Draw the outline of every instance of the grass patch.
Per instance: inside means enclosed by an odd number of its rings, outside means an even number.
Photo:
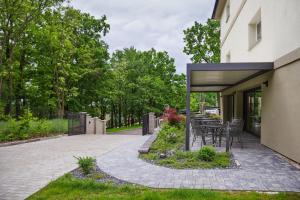
[[[142,125],[141,125],[135,124],[137,125],[127,126],[116,128],[109,128],[105,131],[108,133],[111,133],[123,131],[135,129],[142,128]]]
[[[225,152],[211,152],[214,154],[210,157],[210,152],[215,150],[208,147],[202,149],[202,151],[192,152],[183,150],[184,138],[184,130],[185,130],[183,125],[179,126],[172,126],[165,124],[159,134],[157,138],[151,146],[149,153],[140,155],[140,159],[141,158],[152,163],[172,168],[180,169],[193,168],[225,168],[230,166],[230,155]],[[208,155],[209,159],[206,159]],[[163,154],[166,156],[161,156]]]
[[[117,200],[121,199],[130,200],[165,200],[169,199],[176,200],[197,200],[201,199],[210,200],[229,200],[227,199],[236,200],[281,200],[285,199],[290,200],[296,200],[300,198],[300,193],[285,193],[271,194],[252,192],[234,192],[193,189],[153,189],[132,185],[116,185],[112,183],[100,183],[90,179],[79,179],[75,178],[70,174],[66,174],[58,179],[49,183],[48,185],[28,198],[28,200],[42,199],[53,200],[87,199],[91,200],[95,199],[100,200]]]
[[[29,139],[40,137],[46,137],[66,133],[68,129],[68,120],[64,119],[59,119],[45,120],[41,119],[37,120],[38,119],[27,120],[29,119],[17,121],[13,119],[9,119],[11,120],[0,122],[0,142],[4,142]]]

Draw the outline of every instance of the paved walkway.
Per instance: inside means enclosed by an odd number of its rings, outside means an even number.
[[[179,170],[167,168],[150,164],[138,158],[138,148],[146,141],[149,136],[144,136],[117,149],[109,153],[97,158],[98,164],[102,170],[111,175],[123,180],[130,182],[156,188],[201,188],[210,189],[233,190],[247,190],[270,191],[291,191],[300,192],[300,170],[291,165],[277,155],[272,151],[254,141],[252,145],[246,144],[244,149],[237,148],[233,148],[234,155],[241,165],[239,169],[214,169],[192,170]],[[253,138],[246,139],[251,142]]]
[[[0,200],[7,199],[14,200],[23,199],[42,188],[49,182],[70,171],[77,167],[76,161],[73,156],[99,156],[104,154],[119,146],[127,146],[127,143],[134,141],[142,136],[134,135],[80,135],[78,136],[64,136],[59,138],[5,147],[0,147]]]

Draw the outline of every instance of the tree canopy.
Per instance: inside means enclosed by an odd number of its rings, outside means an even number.
[[[218,20],[208,19],[206,23],[202,24],[197,22],[192,26],[183,31],[184,33],[184,40],[185,44],[183,52],[190,56],[193,63],[220,63],[220,24]],[[218,98],[219,100],[218,94],[214,93],[204,93],[200,94],[191,94],[191,109],[194,111],[199,110],[200,104],[205,104],[209,106],[216,106]]]
[[[166,105],[179,108],[184,108],[185,94],[185,75],[176,74],[174,60],[167,52],[150,49],[146,51],[140,51],[132,47],[119,50],[110,55],[108,51],[108,46],[103,39],[109,32],[110,27],[105,15],[97,19],[89,14],[65,5],[62,0],[16,0],[12,1],[0,0],[0,115],[10,116],[18,118],[23,115],[25,111],[30,110],[36,116],[41,118],[62,117],[66,116],[66,112],[71,111],[75,112],[84,111],[104,119],[108,114],[111,119],[109,126],[120,126],[140,122],[143,114],[147,112],[161,112]]]
[[[218,20],[208,19],[206,23],[202,24],[197,22],[195,22],[193,26],[184,30],[184,38],[185,46],[183,52],[190,56],[193,63],[220,63],[220,24]]]

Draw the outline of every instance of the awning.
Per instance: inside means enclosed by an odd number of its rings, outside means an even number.
[[[273,62],[261,62],[257,63],[256,62],[252,63],[222,63],[214,64],[210,63],[192,64],[187,64],[187,82],[190,87],[190,92],[218,92],[223,90],[227,88],[238,84],[248,80],[273,69]]]

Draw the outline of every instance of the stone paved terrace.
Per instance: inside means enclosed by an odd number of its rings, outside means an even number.
[[[134,183],[156,188],[198,188],[228,190],[245,190],[268,191],[289,191],[300,192],[300,170],[290,164],[284,159],[271,150],[259,144],[256,138],[246,135],[245,141],[247,142],[242,150],[238,144],[234,144],[232,149],[235,159],[237,159],[241,165],[238,169],[201,169],[179,170],[153,165],[138,158],[138,148],[146,141],[149,136],[144,136],[102,156],[97,159],[98,164],[102,170],[111,175],[123,180]]]
[[[78,135],[76,136],[65,136],[58,138],[23,144],[12,146],[0,147],[0,199],[2,200],[6,199],[13,200],[23,199],[42,188],[49,182],[70,171],[77,167],[76,161],[73,156],[91,156],[96,157],[106,153],[120,146],[127,146],[127,143],[143,137],[138,135]]]

